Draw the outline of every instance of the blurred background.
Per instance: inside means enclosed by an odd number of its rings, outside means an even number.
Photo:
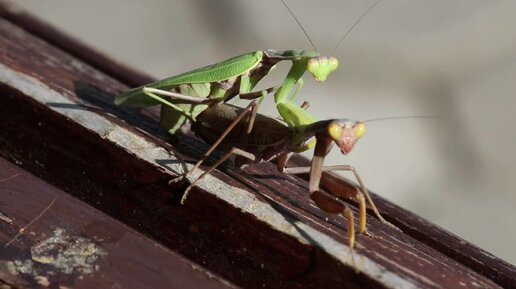
[[[342,156],[338,150],[333,151],[326,164],[349,164],[354,165],[370,189],[512,263],[516,263],[516,171],[516,133],[514,111],[516,107],[516,1],[502,0],[413,1],[407,0],[386,0],[380,3],[354,30],[335,51],[335,46],[345,32],[374,1],[354,0],[324,1],[286,0],[309,34],[322,55],[333,55],[340,59],[340,68],[324,83],[317,83],[307,75],[298,100],[309,100],[313,114],[321,118],[351,118],[361,120],[393,116],[437,115],[440,119],[387,120],[368,124],[368,131],[349,156]],[[155,0],[151,1],[105,0],[76,1],[56,0],[16,0],[17,4],[73,36],[118,60],[158,78],[162,78],[221,61],[249,51],[269,49],[311,49],[309,42],[279,0],[252,1],[248,0]],[[278,84],[285,76],[289,66],[284,62],[261,84],[261,88]],[[261,108],[261,112],[277,117],[274,106],[267,102]]]

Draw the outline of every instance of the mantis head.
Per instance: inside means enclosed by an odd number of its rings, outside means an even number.
[[[353,148],[358,139],[362,137],[365,133],[366,128],[363,122],[354,121],[345,119],[338,119],[340,120],[335,120],[330,123],[327,128],[329,135],[339,147],[343,154],[348,154]]]
[[[310,58],[307,62],[307,69],[314,77],[317,81],[321,82],[325,81],[328,75],[335,70],[338,66],[338,61],[335,57],[319,56]]]

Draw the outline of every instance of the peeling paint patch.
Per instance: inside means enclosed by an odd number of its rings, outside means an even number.
[[[8,223],[12,224],[13,220],[13,219],[8,217],[1,212],[0,213],[0,220],[4,221]]]
[[[30,258],[23,260],[0,260],[0,270],[16,276],[20,276],[32,283],[38,284],[44,287],[50,286],[57,276],[70,275],[72,279],[76,278],[81,278],[85,275],[91,274],[99,270],[98,262],[103,256],[107,254],[101,247],[90,239],[75,235],[61,228],[56,228],[51,236],[30,247]]]
[[[74,272],[78,272],[82,274],[92,274],[96,269],[95,262],[101,257],[106,254],[99,246],[88,239],[81,237],[72,235],[63,229],[57,227],[54,231],[52,236],[31,247],[31,256],[32,260],[38,263],[51,265],[58,271],[68,275]]]
[[[4,264],[7,272],[13,275],[27,274],[31,275],[34,271],[33,270],[33,262],[30,260],[24,260],[26,261],[19,260],[15,260],[13,261],[9,261]]]

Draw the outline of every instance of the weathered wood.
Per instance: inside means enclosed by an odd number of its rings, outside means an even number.
[[[404,233],[442,253],[458,262],[487,277],[506,288],[516,287],[516,269],[513,265],[470,243],[448,231],[433,224],[427,220],[410,212],[375,194],[372,194],[376,205],[382,213],[383,217],[404,231]],[[349,190],[353,189],[353,185],[346,180],[332,173],[324,173],[320,186],[329,191],[337,191],[345,189]],[[310,164],[308,160],[301,157],[296,156],[291,160],[295,164],[301,166]],[[307,179],[307,175],[302,176],[302,178]]]
[[[17,287],[32,288],[38,286],[56,288],[218,288],[236,288],[227,281],[216,276],[190,261],[129,228],[110,217],[61,191],[0,157],[0,214],[6,218],[0,219],[0,280]],[[24,227],[23,234],[15,235]]]
[[[325,215],[311,205],[304,182],[298,178],[278,174],[272,166],[265,164],[250,168],[245,173],[228,168],[225,174],[219,172],[193,190],[185,206],[179,206],[174,201],[181,193],[181,188],[166,185],[171,173],[156,165],[172,161],[171,167],[178,172],[183,168],[160,147],[173,148],[154,136],[158,134],[154,111],[139,112],[112,106],[112,96],[126,87],[97,70],[6,22],[0,20],[0,76],[2,96],[0,106],[0,152],[10,159],[23,162],[24,167],[95,207],[158,240],[162,243],[237,284],[252,288],[264,285],[268,287],[381,288],[450,288],[479,285],[485,288],[500,288],[490,280],[409,236],[382,226],[374,217],[369,217],[368,228],[373,237],[359,236],[357,250],[360,273],[356,273],[350,268],[343,219]],[[184,139],[174,149],[187,154],[197,154],[204,147],[194,140]],[[129,122],[145,133],[126,125],[112,115]],[[514,283],[514,277],[505,281]]]

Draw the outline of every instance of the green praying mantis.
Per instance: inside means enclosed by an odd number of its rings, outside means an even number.
[[[338,62],[336,58],[332,57],[319,56],[316,51],[292,50],[286,51],[267,50],[248,53],[211,65],[123,92],[115,98],[115,104],[142,107],[162,104],[162,112],[161,123],[164,129],[173,135],[188,120],[195,122],[197,116],[212,104],[219,102],[226,102],[237,96],[242,99],[262,98],[275,90],[275,103],[284,121],[291,126],[313,122],[315,119],[308,114],[301,111],[295,104],[293,100],[303,82],[301,76],[308,70],[317,81],[325,81],[329,74],[337,68]],[[292,60],[292,66],[282,85],[254,92],[251,91],[261,79],[268,74],[275,64],[284,60]]]
[[[318,82],[323,82],[338,66],[338,60],[333,57],[320,56],[316,50],[290,50],[284,51],[267,50],[248,53],[214,64],[123,92],[115,98],[115,104],[142,107],[156,105],[161,105],[160,123],[169,134],[176,134],[183,124],[190,120],[194,132],[212,146],[186,175],[192,174],[218,146],[228,151],[224,156],[189,186],[180,202],[184,203],[190,187],[232,155],[237,155],[237,164],[242,165],[245,161],[254,162],[276,160],[279,172],[294,174],[310,172],[310,196],[322,210],[332,213],[342,214],[348,218],[349,249],[353,252],[355,236],[353,214],[346,204],[319,190],[319,183],[322,172],[330,170],[347,170],[353,172],[361,188],[353,194],[340,197],[350,197],[359,203],[359,233],[366,233],[366,199],[379,219],[388,224],[379,213],[356,170],[350,166],[322,167],[323,161],[334,142],[339,146],[343,154],[349,153],[358,139],[365,133],[364,123],[344,119],[319,121],[306,111],[307,105],[296,105],[295,98],[303,83],[302,77],[307,70]],[[265,77],[278,62],[287,60],[293,64],[282,84],[262,90],[253,91],[254,87]],[[292,153],[302,152],[314,146],[315,150],[311,168],[287,168],[286,165]],[[274,91],[274,100],[282,122],[257,113],[257,109],[264,97]],[[226,103],[237,96],[241,99],[253,100],[244,110]],[[341,41],[362,18],[381,1],[377,0],[355,23],[346,33]],[[300,23],[282,0],[284,4],[308,37]]]
[[[307,70],[317,82],[324,82],[327,78],[338,66],[338,60],[334,57],[320,56],[310,38],[301,24],[285,2],[280,0],[299,25],[313,46],[314,50],[288,50],[284,51],[270,50],[250,52],[221,62],[135,88],[122,93],[115,98],[115,104],[142,107],[157,105],[161,105],[161,126],[173,136],[186,121],[195,121],[196,117],[213,103],[222,102],[227,102],[237,96],[242,99],[264,98],[267,94],[275,92],[274,99],[278,111],[283,120],[291,127],[309,124],[317,120],[312,115],[301,109],[295,104],[294,100],[303,84],[302,77]],[[257,91],[251,91],[274,67],[279,61],[291,61],[292,65],[285,79],[281,85]],[[372,10],[381,0],[376,0],[346,32],[340,41],[339,45],[368,12]],[[205,99],[195,99],[190,96],[198,96]]]

